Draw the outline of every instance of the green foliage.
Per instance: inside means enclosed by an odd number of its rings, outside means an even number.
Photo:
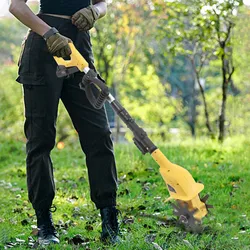
[[[23,138],[23,112],[22,89],[20,84],[15,81],[17,74],[17,66],[12,66],[10,67],[5,67],[0,70],[0,100],[0,129],[1,133],[6,134],[12,137],[19,138]]]
[[[234,46],[234,55],[235,73],[233,77],[233,85],[229,87],[228,108],[226,126],[228,135],[244,133],[248,133],[246,122],[249,116],[248,106],[249,86],[249,65],[248,61],[249,27],[244,24],[249,22],[249,8],[239,8],[241,1],[163,1],[157,0],[152,3],[146,0],[138,1],[119,1],[115,0],[109,2],[107,17],[97,22],[96,26],[91,32],[93,47],[97,68],[117,98],[137,120],[141,126],[145,126],[152,136],[164,135],[161,140],[169,138],[168,133],[170,128],[178,128],[181,132],[179,136],[189,136],[191,123],[195,123],[197,136],[206,134],[204,113],[202,99],[197,88],[195,70],[199,70],[199,76],[205,80],[205,93],[211,125],[216,131],[218,123],[218,116],[221,104],[221,65],[218,59],[222,51],[218,45],[218,38],[214,31],[222,26],[223,20],[227,17],[235,23],[230,46]],[[1,115],[0,126],[1,131],[22,136],[23,111],[21,86],[15,82],[17,68],[9,63],[18,60],[21,42],[26,32],[26,28],[17,21],[12,19],[3,19],[0,23],[0,61],[5,63],[0,70],[1,81],[0,86],[0,117]],[[60,105],[58,125],[58,142],[72,136],[75,141],[75,133],[64,107]],[[237,106],[237,115],[233,116],[231,110],[236,110]],[[225,35],[221,29],[221,40]]]
[[[203,224],[208,228],[201,234],[192,234],[184,232],[181,228],[176,225],[170,204],[166,201],[168,197],[168,192],[164,182],[161,177],[157,165],[150,155],[143,156],[133,145],[115,145],[115,152],[117,161],[119,182],[118,197],[118,207],[121,211],[121,229],[123,242],[118,246],[103,246],[99,239],[101,227],[99,213],[90,200],[87,171],[79,143],[66,144],[63,150],[55,149],[52,155],[55,171],[56,186],[57,190],[54,202],[58,209],[53,215],[54,221],[59,230],[61,244],[50,249],[76,249],[80,247],[84,248],[97,249],[154,249],[153,241],[163,249],[188,249],[191,243],[192,249],[211,249],[222,250],[249,249],[250,244],[249,191],[250,177],[248,173],[250,141],[238,137],[225,141],[224,147],[211,140],[172,142],[167,145],[159,145],[164,154],[173,162],[188,169],[195,179],[204,183],[205,189],[201,195],[210,194],[209,204],[215,205],[212,213],[205,218]],[[27,198],[27,194],[25,170],[25,149],[23,143],[1,137],[0,142],[0,246],[1,250],[9,242],[16,243],[15,249],[28,249],[28,237],[36,238],[32,233],[32,226],[36,225],[34,212]],[[86,241],[86,245],[82,246],[73,245],[69,243],[76,234],[80,234]]]
[[[250,133],[250,128],[248,122],[250,118],[250,112],[249,108],[250,94],[246,93],[243,98],[239,95],[235,97],[231,95],[228,100],[228,110],[229,110],[228,114],[228,118],[226,124],[228,128],[228,134],[231,136],[235,134],[248,136]]]
[[[20,25],[20,23],[16,20],[9,19],[5,19],[0,21],[0,63],[3,64],[6,59],[8,59],[13,62],[13,61],[17,61],[17,57],[18,51],[17,53],[17,48],[20,47],[21,43],[24,38],[24,35],[27,30],[27,29],[24,25]]]
[[[240,88],[241,92],[246,93],[249,88],[250,83],[249,78],[250,80],[250,74],[249,53],[250,35],[248,22],[249,24],[250,20],[250,9],[244,6],[245,7],[240,8],[237,16],[236,23],[233,36],[232,43],[234,47],[234,60],[236,65],[235,74],[234,78],[237,83],[237,87]]]
[[[234,66],[239,71],[237,64],[242,66],[242,58],[238,55],[233,65],[232,54],[232,50],[235,56],[246,47],[238,46],[242,43],[236,38],[233,46],[230,27],[234,28],[238,34],[232,33],[236,37],[245,37],[247,42],[247,37],[248,31],[243,33],[241,27],[247,19],[246,10],[244,15],[239,13],[240,8],[243,4],[242,0],[228,1],[182,1],[168,2],[164,3],[160,1],[155,1],[155,15],[161,17],[158,27],[158,39],[163,40],[159,43],[161,49],[157,48],[158,51],[162,51],[165,44],[167,44],[167,49],[177,60],[182,56],[187,57],[186,63],[190,65],[186,74],[191,76],[188,82],[188,86],[187,90],[192,93],[191,99],[186,99],[186,106],[188,109],[187,116],[193,116],[192,120],[186,119],[197,127],[199,132],[205,133],[204,126],[209,120],[204,117],[202,107],[206,103],[208,113],[210,117],[210,122],[213,131],[217,131],[218,119],[218,115],[222,113],[221,104],[216,101],[222,99],[222,95],[227,94],[226,90],[223,94],[220,90],[222,85],[230,78],[230,74],[234,72]],[[205,94],[202,99],[196,92],[194,82],[198,82],[201,77],[206,80]],[[169,60],[169,55],[159,56],[159,52],[155,58],[161,61],[161,65],[171,64],[176,70],[177,66],[174,60]],[[240,81],[233,81],[229,89],[229,93],[234,95],[239,94],[239,89]],[[171,88],[174,90],[176,86],[175,82],[165,73],[165,78],[170,80]],[[181,88],[177,85],[182,96],[187,96],[189,95],[185,88]],[[248,70],[246,70],[240,75],[246,80]],[[231,115],[225,119],[227,124],[231,124]],[[227,132],[232,129],[226,126]],[[219,79],[222,84],[217,84]],[[162,67],[162,72],[164,72],[164,67]],[[216,64],[217,68],[212,66]],[[218,63],[220,58],[221,64]],[[167,14],[163,17],[163,13]]]
[[[153,135],[158,135],[168,130],[170,121],[172,120],[176,112],[175,108],[178,104],[174,98],[170,97],[167,99],[165,94],[168,86],[163,86],[154,71],[154,67],[148,66],[143,72],[139,67],[135,66],[130,71],[128,71],[122,84],[123,88],[120,89],[121,102],[131,114],[134,118],[146,126],[154,131]]]

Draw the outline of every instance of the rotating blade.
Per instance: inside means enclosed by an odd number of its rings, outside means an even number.
[[[178,200],[177,199],[176,204],[171,204],[174,209],[173,213],[178,219],[178,224],[185,228],[185,230],[191,232],[196,233],[200,233],[203,231],[202,222],[202,221],[195,218],[195,213],[199,210],[196,208],[190,208],[188,202]],[[209,212],[209,208],[213,208],[213,205],[210,205],[206,204],[207,201],[209,197],[208,193],[207,195],[200,199],[205,205],[208,212]]]
[[[202,229],[201,221],[197,220],[194,216],[194,215],[197,211],[197,209],[194,209],[190,211],[188,208],[188,204],[185,202],[177,201],[177,204],[170,204],[173,206],[174,210],[174,216],[175,214],[178,218],[178,224],[184,227],[186,231],[197,233],[199,233],[203,230]]]

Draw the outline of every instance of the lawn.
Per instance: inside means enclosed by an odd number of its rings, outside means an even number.
[[[176,220],[172,213],[172,206],[167,202],[168,192],[158,170],[158,166],[149,154],[143,157],[133,144],[115,145],[115,151],[119,178],[118,207],[121,212],[119,219],[121,223],[122,243],[117,246],[105,246],[100,242],[99,237],[101,228],[99,212],[95,208],[89,197],[88,178],[84,158],[77,143],[71,144],[66,144],[64,149],[55,148],[52,154],[54,164],[57,193],[54,202],[58,210],[53,214],[54,220],[60,234],[61,244],[51,249],[132,249],[186,249],[245,250],[250,249],[250,208],[249,204],[250,196],[250,141],[242,140],[231,140],[222,146],[214,142],[209,141],[173,143],[159,146],[164,154],[173,162],[188,169],[196,180],[205,184],[205,189],[202,194],[210,194],[209,204],[214,204],[214,209],[203,221],[205,228],[202,234],[187,233],[176,225]],[[25,146],[23,142],[0,138],[0,248],[24,249],[34,247],[36,222],[33,209],[27,199],[25,168]]]

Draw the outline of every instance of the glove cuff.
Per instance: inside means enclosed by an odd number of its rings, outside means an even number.
[[[59,33],[59,31],[55,28],[53,27],[47,31],[43,36],[43,37],[46,42],[48,38],[57,33]]]
[[[99,18],[100,14],[99,10],[98,9],[98,8],[93,5],[88,6],[90,7],[86,7],[91,10],[94,20],[95,21]]]

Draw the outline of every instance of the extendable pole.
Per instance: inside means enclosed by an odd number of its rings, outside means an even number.
[[[147,134],[142,128],[137,125],[135,121],[130,115],[124,107],[110,94],[109,93],[108,99],[107,99],[116,113],[122,120],[133,133],[134,137],[133,140],[135,144],[138,148],[143,154],[150,153],[154,152],[157,148],[154,144],[149,138]]]

